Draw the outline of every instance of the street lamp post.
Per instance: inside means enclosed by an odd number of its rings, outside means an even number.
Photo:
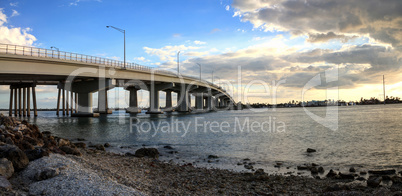
[[[105,26],[108,28],[112,28],[123,33],[124,35],[124,69],[126,69],[126,47],[125,34],[125,30],[112,26]]]
[[[177,74],[178,76],[180,74],[179,69],[180,71],[179,66],[180,68],[179,63],[179,55],[181,51],[178,51],[177,56]]]
[[[51,45],[51,49],[56,49],[58,53],[58,58],[60,58],[60,55],[59,48],[52,46]],[[52,55],[53,57],[53,53],[52,51]]]
[[[201,64],[197,63],[197,64],[200,68],[200,83],[201,81],[201,72],[202,74],[201,67],[202,67]]]

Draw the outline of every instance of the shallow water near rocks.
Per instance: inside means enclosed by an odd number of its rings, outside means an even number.
[[[110,115],[93,118],[57,117],[54,111],[47,111],[39,112],[39,117],[26,119],[31,123],[37,124],[41,131],[49,131],[57,136],[72,139],[83,138],[94,143],[109,143],[113,146],[108,150],[121,153],[132,152],[143,146],[152,147],[157,147],[161,153],[160,159],[167,161],[172,160],[177,163],[187,162],[199,166],[224,168],[239,171],[245,171],[244,165],[239,164],[254,162],[253,168],[262,168],[273,173],[277,172],[284,174],[292,171],[296,175],[296,165],[315,163],[329,169],[346,170],[352,166],[359,170],[394,168],[398,171],[402,170],[402,104],[389,105],[356,106],[346,107],[335,107],[338,113],[337,117],[327,115],[337,121],[337,130],[330,129],[312,119],[302,108],[289,108],[265,109],[185,114],[174,113],[151,116],[144,113],[130,116],[123,111],[115,111]],[[305,108],[319,117],[326,117],[327,108],[323,107]],[[306,148],[314,148],[317,152],[307,153]],[[208,159],[208,155],[215,155],[219,158]],[[278,168],[274,167],[278,162],[283,164]],[[162,148],[167,145],[175,149]],[[173,150],[178,152],[170,154]]]

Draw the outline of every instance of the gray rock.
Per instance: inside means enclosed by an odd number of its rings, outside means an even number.
[[[98,150],[105,151],[105,147],[103,145],[99,144],[95,145],[95,148]]]
[[[163,147],[166,149],[172,149],[174,148],[168,145],[167,145]]]
[[[80,151],[78,149],[69,147],[70,146],[61,146],[60,149],[61,150],[67,154],[71,154],[73,155],[80,156],[82,155]]]
[[[0,188],[1,190],[5,190],[8,191],[12,189],[12,185],[11,184],[4,176],[0,176]]]
[[[303,165],[301,166],[297,166],[297,170],[307,170],[308,168],[309,167]]]
[[[3,176],[8,179],[12,176],[14,172],[14,168],[12,162],[5,158],[1,158],[0,161],[0,175]]]
[[[64,146],[69,146],[70,145],[70,141],[66,139],[59,139],[58,141],[58,145],[59,147]]]
[[[367,181],[367,186],[375,188],[376,187],[378,187],[382,180],[382,177],[369,177],[369,179]]]
[[[257,169],[254,174],[256,175],[260,175],[265,174],[264,169]]]
[[[59,175],[60,171],[59,168],[45,168],[45,169],[41,171],[36,174],[35,178],[37,181],[46,180],[54,177],[58,175]]]
[[[394,169],[390,169],[392,170],[369,170],[368,173],[378,175],[392,175],[396,173],[396,170]]]
[[[111,145],[109,143],[105,143],[104,146],[106,148],[110,147]]]
[[[142,149],[138,149],[135,153],[134,156],[137,157],[141,158],[142,157],[159,158],[159,153],[157,149],[155,148],[140,148]]]
[[[21,177],[23,182],[29,186],[29,195],[45,195],[49,196],[64,195],[144,195],[144,194],[130,187],[118,183],[112,180],[105,178],[90,170],[68,157],[57,154],[52,154],[48,157],[44,157],[31,162],[27,168],[21,172]],[[47,170],[49,170],[43,174],[48,173],[47,177],[52,177],[39,181],[35,180],[39,173],[42,173]],[[54,176],[52,174],[51,170],[59,170],[59,174]]]
[[[247,169],[252,169],[255,168],[251,165],[244,165],[244,168]]]
[[[209,154],[208,159],[213,159],[220,158],[216,155],[210,155]]]
[[[352,166],[349,170],[349,172],[353,172],[352,173],[356,172],[356,169],[353,167]]]
[[[354,179],[354,175],[352,174],[344,174],[340,172],[339,171],[339,175],[341,179],[349,179],[353,180]]]
[[[45,150],[41,148],[36,148],[32,150],[28,150],[24,151],[28,158],[30,162],[31,161],[44,157],[42,156],[49,156],[49,155],[48,151]]]
[[[318,174],[318,169],[316,167],[312,167],[311,169],[310,167],[311,174],[315,174],[313,175]]]
[[[307,151],[309,153],[316,152],[316,150],[311,148],[308,148]]]
[[[83,142],[75,142],[77,143],[73,143],[75,147],[76,146],[77,148],[81,148],[85,149],[86,148],[86,144]]]
[[[29,161],[29,160],[25,153],[18,148],[18,147],[11,145],[3,145],[5,146],[0,146],[0,158],[6,158],[13,163],[14,170],[16,171],[20,171],[26,167],[28,165]]]
[[[327,177],[332,178],[330,177],[334,177],[338,174],[331,169],[326,176]]]
[[[318,170],[319,173],[324,173],[325,171],[323,167],[319,167]]]

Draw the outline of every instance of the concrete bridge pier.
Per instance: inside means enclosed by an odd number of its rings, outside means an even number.
[[[129,86],[129,87],[124,88],[129,91],[129,106],[126,110],[126,113],[136,114],[137,113],[141,113],[141,109],[138,108],[138,100],[137,91],[141,89],[138,88],[133,86]]]
[[[205,100],[206,100],[206,110],[209,111],[213,110],[213,108],[214,100],[212,96],[208,95]]]
[[[70,90],[65,89],[65,84],[61,82],[59,82],[58,87],[58,93],[57,104],[56,115],[59,116],[60,110],[60,102],[62,105],[62,116],[67,115],[67,116],[71,113],[72,116],[74,114],[72,113],[77,113],[77,93],[74,92]]]
[[[103,114],[111,114],[112,112],[112,110],[109,110],[108,107],[108,89],[102,89],[98,91],[98,113]]]
[[[34,116],[37,116],[37,112],[36,95],[35,89],[36,85],[31,83],[23,83],[21,84],[14,84],[10,85],[10,95],[9,112],[9,116],[13,116],[13,104],[14,106],[14,116],[18,116],[22,117],[23,116],[27,116],[29,117],[31,112],[30,97],[31,94],[30,91],[32,88],[32,94],[34,110]],[[14,100],[14,105],[13,103]]]
[[[195,107],[197,111],[203,111],[204,107],[203,109],[204,105],[204,100],[203,93],[196,93],[195,96]]]
[[[150,85],[148,89],[150,90],[149,99],[150,99],[149,103],[150,105],[149,110],[145,113],[150,114],[161,114],[164,112],[160,110],[159,105],[159,91],[167,89],[174,87],[174,83],[156,84],[155,85],[154,83]]]
[[[173,111],[172,102],[172,90],[165,90],[166,94],[166,100],[164,112],[171,112]]]
[[[186,90],[182,90],[184,91],[179,91],[177,94],[177,111],[180,112],[189,112],[189,108],[191,107],[191,100],[189,92]]]

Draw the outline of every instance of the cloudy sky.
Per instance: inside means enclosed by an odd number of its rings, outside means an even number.
[[[65,0],[55,1],[33,0],[1,0],[0,5],[0,43],[27,45],[43,48],[57,47],[61,50],[121,60],[123,59],[123,36],[120,32],[104,27],[110,25],[126,30],[127,60],[144,65],[173,71],[177,69],[177,51],[181,50],[180,57],[181,73],[196,76],[200,75],[197,63],[202,64],[202,78],[211,81],[214,72],[214,82],[222,85],[234,95],[235,99],[245,102],[265,102],[272,103],[275,96],[279,102],[302,100],[302,91],[306,100],[321,100],[329,98],[343,99],[347,101],[373,97],[382,98],[382,75],[386,77],[386,95],[402,97],[402,61],[402,2],[398,0],[263,0],[180,0],[166,1],[162,0],[148,1],[113,0]],[[40,87],[39,92],[39,107],[44,107],[54,102],[56,95],[55,87]],[[1,96],[0,107],[7,107],[8,87],[0,87]],[[327,97],[328,89],[337,90],[336,97]],[[308,88],[309,81],[315,81],[313,89]],[[124,98],[124,91],[118,91]],[[112,90],[112,95],[117,93]]]

